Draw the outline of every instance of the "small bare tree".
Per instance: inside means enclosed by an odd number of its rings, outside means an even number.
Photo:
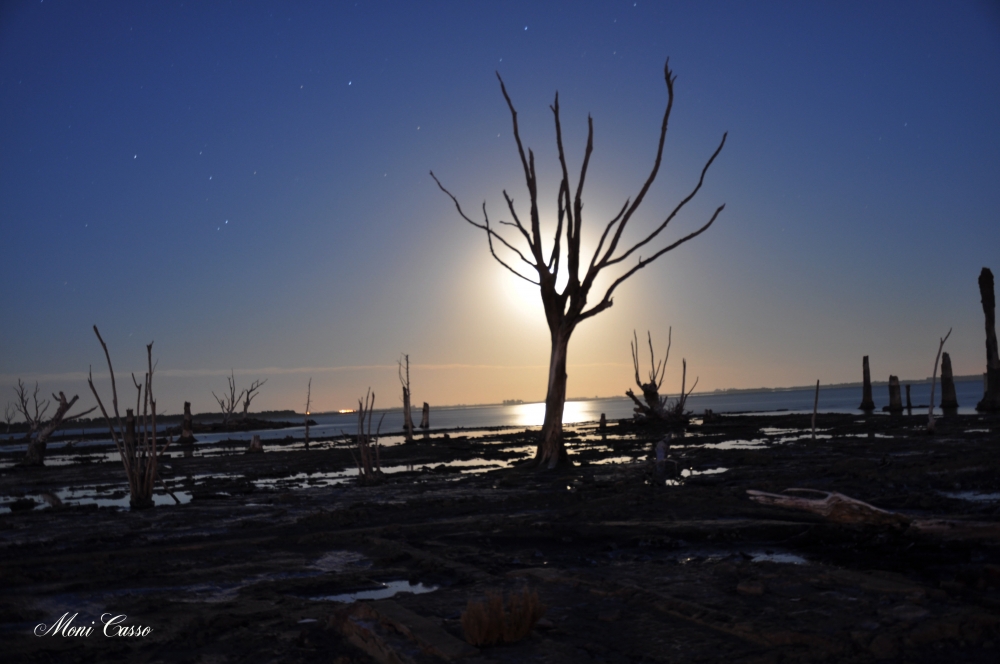
[[[108,364],[112,390],[113,422],[95,387],[91,371],[88,377],[88,384],[98,403],[124,466],[130,493],[130,507],[135,510],[152,507],[154,503],[152,497],[154,484],[158,481],[179,505],[179,500],[168,490],[157,472],[159,461],[169,444],[169,440],[158,445],[156,430],[156,402],[151,391],[154,368],[151,358],[152,341],[147,347],[147,371],[141,384],[132,373],[133,382],[137,390],[136,410],[127,409],[124,424],[119,412],[115,377],[108,349],[95,324],[93,329],[102,347]],[[135,413],[139,412],[140,404],[143,410],[137,428]]]
[[[554,237],[550,249],[546,249],[543,241],[537,177],[533,152],[526,153],[520,137],[516,111],[498,73],[501,89],[512,118],[514,136],[529,196],[528,221],[523,221],[516,211],[513,198],[503,191],[503,196],[513,221],[500,220],[498,224],[513,228],[514,241],[507,240],[490,222],[484,201],[482,222],[476,222],[463,211],[457,198],[430,172],[439,188],[450,197],[462,219],[486,234],[491,255],[508,271],[539,288],[551,341],[546,407],[541,436],[533,462],[536,466],[552,468],[569,462],[563,439],[562,419],[566,397],[568,342],[577,325],[611,307],[615,290],[638,271],[665,254],[696,237],[709,228],[725,207],[719,206],[707,222],[695,231],[661,247],[651,246],[646,258],[637,253],[655,240],[702,187],[705,175],[725,144],[726,134],[702,169],[697,184],[656,226],[628,248],[620,246],[626,227],[640,206],[659,171],[674,95],[674,77],[667,62],[663,70],[668,95],[652,169],[634,199],[627,199],[618,213],[606,224],[589,261],[581,255],[583,220],[582,192],[593,147],[593,121],[588,117],[588,137],[578,183],[573,189],[562,140],[558,93],[551,108],[554,116],[557,152],[562,174],[557,193],[557,215]],[[630,260],[597,301],[588,308],[588,296],[602,270],[620,265]],[[566,279],[560,280],[560,269],[565,258],[567,270]],[[511,257],[506,260],[497,253],[497,245]],[[561,291],[556,287],[561,281],[565,283]],[[526,250],[517,247],[515,243],[526,245]]]
[[[39,400],[39,387],[37,383],[29,402],[26,385],[18,378],[18,386],[14,388],[19,400],[12,406],[14,411],[21,414],[29,427],[25,437],[28,441],[27,451],[23,463],[29,466],[40,466],[44,464],[48,438],[64,423],[88,414],[96,409],[96,407],[70,416],[66,415],[78,399],[78,394],[68,401],[63,392],[51,396],[59,404],[52,418],[45,422],[45,415],[50,404],[48,400]],[[14,413],[6,413],[8,432]]]
[[[359,399],[357,411],[358,415],[357,434],[355,439],[358,456],[352,454],[359,470],[359,484],[368,485],[379,483],[383,478],[383,474],[380,468],[380,456],[378,439],[381,425],[384,415],[380,419],[376,432],[373,436],[371,429],[375,398],[375,394],[369,389],[364,399]],[[367,419],[367,432],[365,427]]]
[[[411,398],[408,354],[403,356],[404,359],[398,360],[398,374],[402,387],[403,413],[405,436],[405,443],[413,443],[413,432],[414,426],[411,413]],[[404,360],[405,362],[405,376],[404,373]]]
[[[649,382],[643,383],[640,379],[637,334],[633,333],[634,339],[630,344],[633,362],[635,382],[642,392],[646,405],[640,403],[630,388],[626,393],[636,404],[639,410],[648,416],[660,416],[664,411],[664,400],[659,394],[659,390],[662,384],[672,342],[672,326],[668,330],[668,345],[664,359],[660,362],[656,362],[654,349],[651,338],[651,332],[647,331],[651,362],[651,369],[649,375]]]
[[[48,400],[39,398],[40,389],[37,381],[30,397],[26,386],[18,377],[18,386],[14,388],[17,398],[15,408],[25,421],[27,426],[25,439],[30,440],[39,428],[50,404]]]
[[[8,401],[5,406],[4,415],[4,419],[6,426],[6,433],[10,433],[12,422],[18,411],[15,404]]]
[[[58,402],[58,407],[52,418],[38,429],[28,446],[25,461],[25,465],[43,465],[46,451],[47,440],[56,429],[64,423],[88,414],[97,409],[95,407],[71,416],[66,415],[78,399],[78,394],[68,401],[61,390],[58,395],[52,394],[53,398]]]
[[[242,392],[237,394],[234,374],[231,369],[231,376],[227,377],[229,394],[225,394],[221,397],[212,392],[213,396],[217,402],[222,412],[224,426],[228,424],[239,402],[243,396]]]
[[[249,388],[244,389],[241,395],[243,402],[242,422],[247,419],[248,411],[252,399],[256,396],[259,389],[265,384],[267,379],[262,381],[258,379],[251,384]]]
[[[637,414],[649,419],[670,423],[681,423],[687,420],[685,409],[686,401],[697,385],[698,378],[690,391],[686,391],[686,359],[682,359],[682,380],[681,389],[678,399],[672,402],[665,396],[658,395],[662,384],[672,342],[672,327],[668,331],[668,347],[663,361],[656,361],[651,337],[651,333],[647,332],[651,361],[651,367],[648,383],[642,383],[639,374],[638,341],[635,332],[631,347],[636,384],[642,390],[644,403],[638,399],[630,388],[626,393],[636,405],[635,410]]]

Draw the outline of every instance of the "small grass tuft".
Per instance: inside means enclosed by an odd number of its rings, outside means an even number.
[[[545,607],[541,604],[537,592],[526,587],[520,592],[511,593],[505,604],[502,593],[489,591],[484,601],[469,600],[467,607],[460,618],[466,640],[474,646],[491,645],[503,642],[508,643],[520,640],[528,635],[545,612]]]

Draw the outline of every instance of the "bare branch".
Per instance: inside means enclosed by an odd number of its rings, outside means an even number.
[[[635,273],[664,254],[693,239],[702,233],[710,227],[725,207],[723,203],[714,213],[708,222],[699,229],[678,240],[645,259],[640,259],[636,265],[613,282],[600,302],[589,310],[580,313],[579,319],[584,320],[612,306],[612,294],[617,287]]]
[[[258,379],[252,383],[250,387],[243,390],[242,396],[244,397],[242,419],[246,420],[250,404],[253,398],[255,398],[257,392],[267,381],[267,379],[262,380]]]
[[[441,190],[452,199],[461,217],[475,227],[486,232],[490,251],[494,259],[515,275],[534,285],[539,285],[539,282],[520,273],[500,258],[495,251],[492,240],[495,238],[519,257],[525,263],[537,269],[536,265],[527,260],[521,252],[510,244],[490,227],[484,201],[483,208],[485,223],[481,224],[474,221],[463,212],[457,198],[441,184],[431,170],[430,174]]]
[[[654,239],[669,223],[678,213],[697,193],[703,185],[705,175],[725,144],[727,133],[725,133],[718,147],[703,168],[697,185],[674,209],[660,225],[644,239],[634,245],[623,254],[615,258],[610,258],[613,249],[610,249],[601,263],[602,268],[621,262],[637,250]],[[619,228],[620,229],[625,225],[624,220]]]

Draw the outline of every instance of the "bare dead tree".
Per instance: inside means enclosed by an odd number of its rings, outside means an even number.
[[[366,485],[378,483],[383,479],[383,474],[380,468],[380,455],[378,439],[384,414],[381,417],[375,434],[372,435],[371,429],[375,398],[375,394],[369,389],[364,399],[359,399],[357,433],[355,440],[358,456],[351,454],[359,468],[359,483]],[[365,427],[367,419],[367,432]]]
[[[48,400],[39,398],[40,389],[37,382],[31,395],[29,398],[27,387],[19,377],[17,386],[14,390],[17,397],[15,408],[25,420],[27,427],[25,439],[30,440],[38,430],[50,404]]]
[[[402,387],[403,413],[405,437],[405,443],[413,443],[413,432],[414,426],[411,413],[411,398],[408,354],[404,354],[402,360],[398,360],[398,374]],[[404,373],[404,361],[405,363],[405,376]]]
[[[37,382],[30,398],[25,384],[18,378],[18,386],[14,389],[17,396],[17,402],[13,404],[8,403],[5,415],[8,432],[14,416],[18,413],[24,418],[27,425],[27,431],[25,438],[28,442],[26,455],[22,464],[30,466],[42,466],[44,462],[48,438],[64,423],[88,414],[96,409],[96,407],[70,416],[68,412],[78,400],[77,394],[68,402],[63,392],[51,396],[58,405],[55,413],[48,421],[44,419],[50,405],[49,399],[39,399],[40,389]]]
[[[213,396],[217,402],[222,412],[223,418],[223,425],[228,425],[230,419],[243,395],[242,392],[237,394],[234,374],[231,369],[231,376],[227,377],[229,394],[225,394],[221,397],[212,392]]]
[[[5,403],[4,418],[6,426],[6,433],[10,433],[12,422],[18,411],[15,404],[10,402]]]
[[[643,402],[630,389],[625,393],[636,405],[636,416],[661,423],[680,424],[687,422],[688,415],[685,411],[686,400],[697,384],[697,378],[690,391],[686,391],[686,359],[682,359],[682,381],[680,393],[677,400],[669,401],[666,396],[661,396],[658,391],[661,388],[672,342],[672,327],[668,332],[668,347],[664,359],[657,362],[651,338],[651,333],[647,332],[651,361],[651,369],[649,375],[649,382],[643,383],[640,378],[639,373],[638,340],[634,330],[632,343],[630,341],[636,383],[643,394]]]
[[[147,371],[141,384],[132,373],[133,382],[137,389],[136,409],[126,409],[126,420],[123,424],[119,411],[115,377],[108,349],[95,324],[93,328],[103,350],[108,364],[112,390],[113,422],[95,387],[91,371],[88,376],[88,384],[98,403],[124,466],[130,492],[130,509],[144,509],[154,506],[152,497],[154,484],[159,482],[162,488],[179,504],[179,500],[166,486],[158,475],[158,466],[164,452],[169,445],[169,440],[160,445],[157,440],[156,427],[156,403],[152,391],[152,382],[154,367],[151,358],[152,341],[147,347]],[[141,404],[142,414],[137,425],[134,413],[138,412]]]
[[[637,336],[634,329],[633,340],[630,344],[634,369],[635,382],[642,392],[646,405],[641,404],[630,388],[626,393],[636,404],[639,411],[649,416],[662,416],[664,409],[664,399],[660,397],[659,390],[662,384],[672,342],[672,326],[668,331],[668,345],[664,359],[660,362],[656,362],[650,331],[647,332],[651,361],[651,367],[648,383],[643,383],[640,378]]]
[[[257,394],[258,390],[265,384],[267,379],[262,381],[258,379],[255,381],[247,388],[242,391],[241,396],[243,400],[243,404],[242,421],[245,421],[247,417],[250,404],[252,400]]]
[[[513,199],[504,189],[503,196],[513,221],[499,220],[499,225],[511,227],[517,240],[509,241],[490,222],[484,201],[482,222],[475,221],[463,211],[457,198],[430,172],[438,186],[453,202],[461,218],[486,234],[490,253],[497,262],[516,276],[538,287],[550,333],[551,346],[545,414],[541,436],[533,462],[537,466],[550,468],[569,463],[563,440],[562,420],[566,396],[568,343],[573,332],[581,322],[611,307],[615,290],[639,270],[707,230],[725,207],[720,205],[703,226],[664,246],[652,245],[646,258],[637,253],[657,239],[701,188],[708,170],[725,144],[726,134],[702,169],[697,184],[651,231],[627,248],[621,243],[626,228],[645,198],[659,171],[674,95],[674,78],[668,62],[663,69],[668,96],[654,162],[649,174],[634,199],[627,199],[621,209],[605,226],[589,263],[581,255],[583,223],[583,188],[593,147],[593,121],[588,116],[588,136],[579,178],[575,191],[571,183],[562,139],[558,93],[552,106],[561,176],[557,196],[557,220],[551,248],[547,250],[543,242],[537,177],[533,151],[526,153],[520,137],[516,111],[499,73],[500,86],[512,118],[514,136],[529,196],[529,211],[526,223],[517,213]],[[598,276],[604,269],[619,267],[621,271],[596,302],[588,308],[588,298]],[[562,292],[557,288],[564,259],[567,272]],[[497,253],[497,245],[508,255],[507,261]],[[523,252],[515,243],[527,247]]]
[[[42,466],[44,462],[48,438],[64,423],[88,414],[96,409],[96,407],[68,416],[68,412],[78,400],[78,395],[74,395],[68,402],[65,395],[61,390],[57,395],[51,395],[58,405],[55,413],[49,421],[43,425],[39,423],[33,438],[29,442],[24,463],[26,465]]]

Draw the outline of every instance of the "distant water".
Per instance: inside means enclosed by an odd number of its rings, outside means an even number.
[[[813,412],[814,388],[771,391],[697,394],[689,397],[686,408],[699,415],[709,408],[716,413],[749,412]],[[541,426],[544,415],[544,403],[431,408],[430,423],[432,428],[469,428],[507,426],[518,427]],[[602,413],[611,421],[632,417],[634,404],[625,396],[619,397],[567,402],[563,420],[565,424],[598,421]],[[824,388],[821,384],[818,410],[822,412],[857,413],[862,397],[862,387]],[[956,381],[956,390],[961,414],[975,414],[974,406],[983,396],[982,380]],[[341,425],[348,433],[354,433],[357,415],[332,414],[312,417],[319,424],[328,427]],[[914,406],[929,403],[930,383],[911,385],[911,400]],[[402,427],[401,411],[393,411],[386,414],[382,431],[399,431]],[[873,387],[873,397],[878,413],[888,402],[888,386]],[[935,391],[935,402],[940,403],[940,383]],[[901,390],[905,404],[905,385]],[[419,410],[413,413],[419,421]],[[372,427],[377,426],[377,413]]]
[[[812,413],[815,388],[768,391],[697,394],[688,398],[687,409],[699,415],[709,408],[715,413],[758,412],[763,414],[777,412]],[[430,408],[431,429],[479,429],[489,427],[522,427],[541,426],[544,415],[544,402],[513,405],[462,406]],[[619,397],[567,402],[564,411],[564,424],[598,421],[602,413],[611,421],[632,417],[634,405],[628,397]],[[825,413],[858,413],[863,391],[859,387],[825,388],[821,384],[818,410]],[[356,433],[357,415],[332,413],[310,416],[318,424],[310,429],[311,439]],[[975,414],[974,405],[983,397],[982,380],[967,380],[955,382],[960,414]],[[401,409],[386,412],[381,433],[399,433],[403,427]],[[304,426],[258,432],[263,440],[304,436]],[[925,413],[930,394],[930,383],[912,384],[911,399],[914,406],[925,404],[921,412]],[[230,438],[249,440],[253,432],[236,432],[229,434],[200,434],[196,437],[203,443],[211,443]],[[888,403],[888,386],[878,386],[872,389],[877,412]],[[372,424],[373,434],[383,413],[376,412]],[[940,383],[935,392],[935,401],[940,404]],[[73,427],[61,430],[60,434],[72,433]],[[418,421],[420,411],[413,411]],[[905,404],[905,385],[902,391]]]

